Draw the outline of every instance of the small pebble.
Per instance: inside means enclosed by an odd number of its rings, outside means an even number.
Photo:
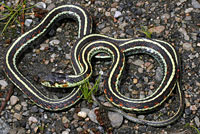
[[[20,104],[16,104],[15,106],[15,110],[20,111],[22,107]]]
[[[199,9],[200,7],[200,2],[199,2],[196,0],[192,0],[192,6],[195,8]]]
[[[13,95],[12,97],[11,95],[10,102],[10,103],[12,106],[16,104],[19,100],[19,98],[18,97]]]
[[[187,40],[189,40],[190,39],[185,28],[181,27],[178,31],[184,35],[184,39]]]
[[[23,102],[20,104],[24,107],[27,107],[29,105],[25,102]]]
[[[17,120],[21,120],[22,119],[22,115],[18,113],[14,113],[13,117],[17,119]]]
[[[120,127],[123,121],[123,116],[121,114],[114,112],[108,112],[108,117],[111,122],[111,125],[116,128]]]
[[[30,118],[29,116],[28,122],[29,120],[29,124],[36,123],[38,122],[37,118],[32,116]]]
[[[138,79],[134,78],[133,80],[133,84],[137,84],[138,83]]]
[[[137,59],[139,60],[135,60],[133,63],[134,65],[141,66],[144,64],[144,61]]]
[[[187,8],[185,11],[185,13],[189,13],[194,10],[193,9],[193,8]]]
[[[70,129],[66,129],[66,130],[61,133],[63,134],[70,134]]]
[[[33,20],[31,19],[26,19],[25,22],[25,26],[30,27],[31,23],[32,25]]]
[[[90,120],[96,123],[98,123],[97,119],[96,118],[96,114],[93,112],[97,109],[98,109],[100,108],[96,108],[92,109],[88,114],[88,118],[89,116]]]
[[[52,46],[54,46],[60,44],[60,40],[52,40],[48,43]]]
[[[162,80],[162,76],[163,76],[161,67],[157,67],[156,72],[155,78],[157,81],[161,81]]]
[[[156,27],[151,28],[150,27],[149,32],[154,33],[160,34],[161,33],[165,30],[165,26],[158,26]]]
[[[0,88],[5,88],[8,84],[5,80],[0,80],[0,84],[2,87]]]
[[[146,117],[144,115],[140,115],[139,114],[138,119],[142,119],[142,120]]]
[[[42,50],[42,51],[47,49],[48,47],[49,49],[49,45],[45,43],[44,43],[40,45],[40,50]]]
[[[110,27],[106,27],[100,31],[103,33],[108,33],[109,32],[111,28]]]
[[[115,11],[115,13],[114,17],[117,18],[121,16],[123,14],[119,11]]]
[[[183,49],[187,50],[188,51],[192,50],[192,44],[188,43],[183,43]]]
[[[197,109],[196,105],[191,105],[190,108],[191,111],[196,111]]]
[[[86,118],[87,117],[87,113],[83,111],[80,111],[80,113],[79,111],[77,115],[82,118]]]
[[[62,120],[63,125],[64,124],[70,122],[65,115],[64,117],[63,115]]]
[[[71,54],[65,54],[65,59],[70,60],[71,58]]]
[[[31,109],[32,114],[33,113],[37,113],[39,110],[37,106],[32,106]]]
[[[43,2],[38,2],[36,5],[37,8],[46,9],[46,4]]]
[[[143,68],[139,67],[138,70],[139,73],[143,73]]]

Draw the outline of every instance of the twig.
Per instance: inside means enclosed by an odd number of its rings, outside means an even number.
[[[2,112],[10,98],[13,93],[13,91],[14,85],[12,84],[10,88],[9,88],[7,93],[6,96],[5,100],[2,101],[0,109],[0,114]]]
[[[24,27],[25,17],[24,10],[26,6],[26,3],[25,5],[24,0],[21,0],[22,6],[22,13],[20,18],[21,18],[20,20],[21,30],[22,35],[24,32]]]

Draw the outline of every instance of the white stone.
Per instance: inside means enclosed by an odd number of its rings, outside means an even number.
[[[83,111],[79,111],[81,112],[78,112],[78,116],[84,118],[88,117],[87,116],[87,113]]]
[[[12,97],[11,95],[10,102],[12,106],[16,104],[19,100],[19,98],[18,97],[13,95]]]
[[[0,80],[0,85],[3,87],[5,87],[9,84],[4,80]]]
[[[114,18],[117,18],[121,16],[123,14],[119,11],[115,11]]]
[[[31,116],[31,118],[30,116],[28,120],[30,125],[32,123],[37,123],[38,121],[35,117]]]

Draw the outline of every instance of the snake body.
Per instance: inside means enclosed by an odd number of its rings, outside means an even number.
[[[83,37],[83,36],[88,34],[91,33],[92,21],[90,16],[86,10],[81,7],[77,5],[64,5],[53,9],[53,10],[49,12],[45,18],[35,27],[21,36],[11,45],[9,47],[6,53],[5,52],[4,65],[4,70],[8,77],[14,84],[17,87],[25,94],[34,102],[39,106],[45,109],[55,111],[67,108],[74,104],[75,103],[80,99],[81,95],[80,88],[76,89],[76,88],[67,96],[63,98],[59,99],[53,99],[49,98],[44,95],[28,80],[21,74],[16,65],[18,56],[21,55],[26,48],[31,46],[31,43],[40,37],[45,35],[52,27],[55,23],[55,22],[65,18],[72,18],[78,22],[79,26],[79,37]]]
[[[177,85],[177,89],[180,100],[180,105],[176,114],[169,119],[161,122],[151,121],[132,119],[126,115],[124,116],[135,122],[155,126],[164,126],[172,123],[178,119],[183,110],[183,97],[179,82],[180,76],[180,64],[178,58],[178,54],[173,46],[163,41],[143,38],[139,39],[116,39],[99,34],[90,34],[92,30],[92,21],[90,16],[86,10],[77,5],[63,5],[52,10],[43,20],[39,25],[22,35],[9,47],[6,53],[4,63],[4,70],[10,80],[35,103],[39,106],[45,109],[55,111],[68,108],[77,102],[81,98],[80,85],[84,83],[88,79],[89,79],[92,73],[92,68],[90,61],[92,57],[99,53],[106,53],[107,57],[111,57],[112,63],[108,76],[105,80],[104,85],[104,92],[107,99],[116,106],[122,109],[138,112],[144,112],[155,109],[159,106],[166,100]],[[45,96],[29,81],[21,74],[16,65],[17,59],[26,47],[30,47],[31,43],[49,31],[55,22],[65,18],[73,18],[79,23],[79,39],[72,48],[71,53],[71,61],[76,75],[58,74],[51,74],[46,77],[42,84],[49,87],[72,87],[79,86],[78,88],[74,88],[72,92],[67,96],[60,99],[52,99]],[[128,55],[137,54],[139,53],[149,54],[154,57],[159,63],[162,69],[163,74],[163,78],[159,86],[153,94],[143,99],[135,99],[129,98],[121,94],[118,87],[119,81],[124,65],[125,60],[123,59]],[[101,56],[98,58],[104,58],[105,56]]]

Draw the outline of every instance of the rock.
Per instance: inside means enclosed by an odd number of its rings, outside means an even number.
[[[121,114],[114,112],[108,112],[108,117],[111,122],[112,127],[118,128],[119,127],[120,127],[123,121],[123,116]]]
[[[188,43],[183,43],[183,49],[187,50],[188,51],[192,50],[192,44]]]
[[[163,26],[159,26],[155,27],[151,28],[150,27],[149,32],[154,33],[160,34],[161,33],[165,30],[165,27]]]
[[[16,104],[19,100],[19,98],[18,97],[13,95],[12,97],[11,95],[10,102],[12,106]]]
[[[124,22],[118,26],[120,27],[119,28],[123,30],[124,30],[124,28],[129,24],[125,22]]]
[[[140,97],[138,98],[143,99],[145,98],[145,94],[144,91],[141,91],[140,93]]]
[[[32,19],[26,19],[25,22],[25,26],[29,27],[31,25],[33,21]]]
[[[190,115],[191,113],[191,111],[188,107],[187,109],[186,107],[185,112],[186,115]]]
[[[200,8],[200,3],[196,0],[192,0],[192,6],[195,8]]]
[[[4,88],[9,84],[4,80],[0,80],[0,84],[2,87],[3,88]]]
[[[14,113],[13,117],[17,119],[17,120],[21,120],[22,119],[22,115],[18,113]]]
[[[186,28],[181,27],[178,31],[184,35],[184,39],[187,40],[189,40],[190,39],[185,29]]]
[[[25,102],[23,102],[20,104],[24,107],[27,107],[29,105]]]
[[[197,46],[200,47],[200,43],[197,43]]]
[[[17,134],[25,134],[26,132],[24,128],[19,128]]]
[[[164,19],[169,19],[170,17],[170,15],[166,13],[162,15],[161,18],[161,19],[166,20]]]
[[[181,0],[175,4],[177,4],[177,6],[180,6],[182,3],[188,1],[186,0]]]
[[[66,130],[61,133],[63,134],[70,134],[70,129],[66,129]]]
[[[117,18],[121,16],[123,14],[119,11],[115,11],[114,18]]]
[[[52,0],[45,0],[45,3],[51,4],[52,2]]]
[[[48,118],[47,114],[44,114],[44,119],[48,119]]]
[[[90,120],[96,123],[98,123],[97,119],[96,118],[96,114],[93,112],[98,109],[100,109],[98,107],[93,109],[88,113],[88,118],[89,116]]]
[[[9,132],[10,128],[1,118],[0,120],[0,134],[8,134]]]
[[[142,86],[142,84],[141,83],[137,83],[136,86],[137,88],[141,88]]]
[[[81,108],[81,111],[86,112],[87,115],[90,111],[90,109],[86,108]]]
[[[65,54],[65,59],[70,60],[71,58],[71,54]]]
[[[190,16],[186,16],[185,19],[187,21],[189,21],[193,18]]]
[[[162,80],[162,76],[163,76],[161,67],[157,67],[156,72],[155,78],[157,81],[161,81]]]
[[[139,115],[138,118],[139,119],[143,120],[145,117],[144,115]]]
[[[37,8],[46,9],[46,4],[43,2],[38,2],[36,5]]]
[[[83,111],[80,111],[80,113],[79,111],[77,115],[82,118],[86,118],[87,117],[87,113]]]
[[[46,43],[42,43],[40,46],[40,50],[42,50],[42,51],[47,49],[48,47],[49,49],[49,45]]]
[[[138,79],[134,78],[133,80],[133,84],[137,84],[138,83]]]
[[[100,31],[103,33],[107,33],[111,30],[110,27],[106,27]]]
[[[187,8],[185,11],[186,14],[191,12],[192,10],[193,12],[193,8]]]
[[[60,42],[60,40],[52,40],[48,43],[53,46],[54,46],[59,44]]]
[[[138,68],[138,72],[141,73],[143,73],[143,68],[139,67],[141,68]]]
[[[199,117],[196,116],[194,119],[197,127],[199,128],[200,126],[200,122]]]
[[[133,36],[134,35],[134,31],[131,27],[131,30],[129,27],[127,30],[126,28],[126,33]]]
[[[141,8],[137,8],[134,13],[137,17],[137,15],[140,16],[143,14],[143,10]]]
[[[133,63],[134,65],[141,66],[144,64],[144,61],[137,59],[139,60],[135,60]]]
[[[105,23],[102,23],[98,25],[99,30],[100,29],[103,29],[105,27]]]
[[[197,111],[197,109],[196,105],[191,105],[190,108],[191,111]]]
[[[30,111],[33,113],[37,113],[39,110],[37,106],[33,106],[33,108],[32,106]]]
[[[38,122],[37,118],[36,118],[32,116],[30,118],[29,116],[28,122],[29,120],[29,124],[36,123]]]
[[[105,12],[105,16],[109,17],[110,15],[111,17],[111,13],[109,12]]]
[[[78,131],[76,132],[81,133],[84,129],[80,127],[79,127],[75,129]]]
[[[16,104],[18,105],[15,105],[15,110],[20,111],[22,107],[20,104]]]
[[[62,120],[63,125],[64,124],[70,122],[65,115],[64,117],[63,115]]]

